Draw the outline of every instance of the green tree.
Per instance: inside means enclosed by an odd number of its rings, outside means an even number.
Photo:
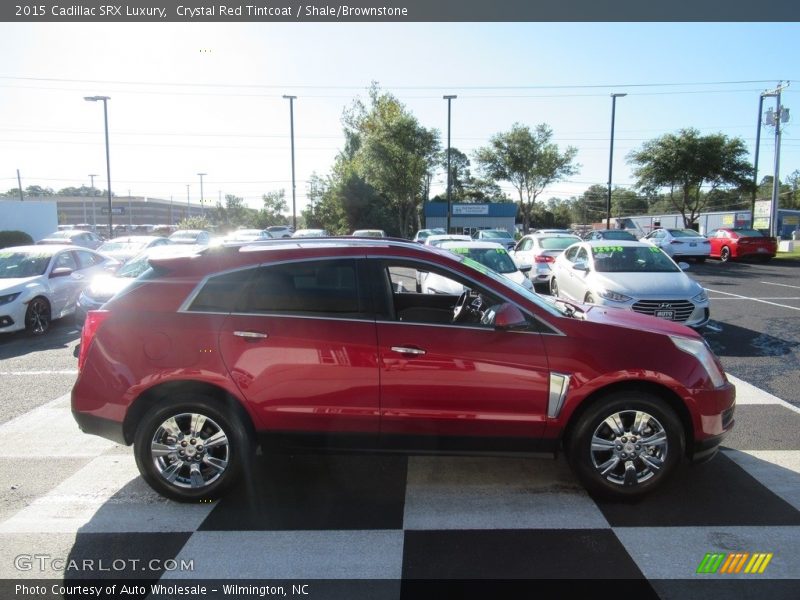
[[[342,155],[352,166],[359,177],[382,197],[394,213],[398,231],[407,237],[412,233],[412,227],[419,227],[419,209],[423,201],[428,174],[435,164],[439,148],[438,131],[422,127],[414,116],[391,94],[380,91],[376,84],[370,90],[370,103],[369,107],[357,100],[344,116],[346,147]],[[340,180],[344,182],[349,176],[348,167],[342,165]]]
[[[498,181],[508,181],[518,193],[524,231],[528,232],[535,202],[537,198],[547,186],[577,172],[579,167],[573,161],[577,153],[577,149],[569,146],[562,154],[556,144],[551,142],[552,134],[551,128],[545,124],[538,125],[533,131],[527,126],[515,123],[509,132],[495,134],[490,140],[489,146],[478,149],[474,155],[479,167],[488,178]]]
[[[641,149],[631,152],[628,157],[628,162],[634,165],[634,175],[637,179],[637,187],[649,195],[664,189],[673,209],[681,213],[685,227],[691,226],[706,206],[709,192],[718,188],[735,187],[743,190],[751,189],[753,168],[746,160],[747,150],[741,138],[729,138],[721,133],[703,136],[695,129],[684,129],[675,134],[667,134],[645,143]]]
[[[266,193],[262,197],[263,206],[255,216],[253,223],[255,227],[264,228],[274,225],[289,225],[289,220],[285,213],[289,210],[285,196],[285,189],[280,190]]]
[[[575,220],[582,224],[605,223],[607,210],[607,187],[599,184],[595,184],[587,188],[581,196],[575,200],[574,209],[576,216]]]
[[[254,226],[256,211],[245,206],[244,199],[231,194],[226,194],[224,205],[218,202],[215,207],[208,211],[208,218],[212,222],[221,230],[229,231],[241,227],[245,227]]]
[[[611,202],[612,216],[619,217],[628,217],[638,215],[646,214],[648,210],[648,202],[646,197],[638,194],[636,192],[622,188],[613,188],[612,193]]]
[[[188,217],[180,221],[177,225],[177,230],[193,230],[197,229],[204,230],[208,230],[211,228],[211,224],[205,216],[191,216],[193,217]]]

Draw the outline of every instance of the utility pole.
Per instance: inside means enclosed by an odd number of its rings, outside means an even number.
[[[775,129],[775,148],[774,167],[773,186],[771,202],[769,235],[772,237],[778,237],[779,233],[777,220],[778,216],[779,196],[779,188],[780,186],[779,177],[781,139],[781,122],[788,122],[788,110],[781,105],[781,94],[782,90],[788,87],[788,81],[785,85],[779,82],[775,90],[762,93],[763,97],[776,97],[776,111],[768,110],[766,119],[768,125],[774,125]]]
[[[187,219],[191,217],[190,210],[190,184],[186,184],[187,192],[187,213],[186,217]]]
[[[758,119],[757,126],[757,133],[754,156],[754,164],[753,187],[751,206],[751,228],[754,224],[755,216],[755,205],[757,198],[758,176],[758,168],[761,132],[762,118],[764,94],[763,93],[759,95]]]

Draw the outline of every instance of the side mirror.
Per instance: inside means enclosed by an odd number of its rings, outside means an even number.
[[[54,269],[50,274],[50,278],[65,277],[70,275],[74,272],[71,268],[67,267],[59,267]]]
[[[528,328],[528,322],[523,314],[518,307],[510,303],[503,303],[489,309],[494,315],[493,324],[496,329],[508,331],[515,330],[523,330]]]

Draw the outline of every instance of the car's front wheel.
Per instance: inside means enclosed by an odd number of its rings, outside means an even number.
[[[557,282],[555,278],[552,278],[550,284],[550,292],[552,296],[558,298],[559,294],[559,291]]]
[[[685,434],[681,423],[675,412],[658,397],[646,392],[627,391],[614,393],[597,400],[579,418],[566,443],[568,459],[577,476],[588,490],[602,496],[621,498],[630,498],[642,495],[658,487],[674,470],[680,462],[685,447]]]
[[[139,471],[148,484],[164,496],[185,503],[218,497],[237,480],[253,450],[253,443],[242,417],[209,396],[184,394],[165,405],[152,408],[141,421],[136,431],[134,443],[134,453]]]
[[[725,246],[721,248],[720,255],[720,260],[723,262],[728,262],[731,258],[731,252],[729,248],[730,247]]]
[[[48,332],[51,322],[51,312],[50,305],[46,299],[41,297],[37,297],[29,302],[25,316],[25,327],[28,332],[34,335],[43,335]]]

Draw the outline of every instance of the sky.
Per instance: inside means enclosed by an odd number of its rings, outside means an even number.
[[[84,96],[109,95],[108,108],[112,191],[116,194],[199,202],[202,171],[204,200],[211,204],[231,193],[257,208],[263,194],[284,188],[291,204],[290,110],[284,95],[294,95],[294,117],[297,211],[306,205],[307,180],[314,173],[325,178],[343,144],[341,114],[357,98],[365,99],[371,81],[395,95],[425,127],[438,129],[445,147],[447,131],[447,94],[458,95],[452,102],[451,145],[469,155],[515,123],[527,125],[549,124],[558,147],[576,146],[579,173],[546,189],[542,198],[579,196],[588,186],[608,182],[611,93],[628,93],[616,102],[613,185],[630,188],[635,181],[625,157],[648,140],[689,127],[744,139],[753,157],[760,93],[790,80],[781,102],[800,120],[800,23],[184,23],[0,23],[0,191],[16,188],[19,169],[23,188],[33,185],[58,189],[89,184],[93,172],[96,188],[107,188],[102,103],[85,102]],[[800,126],[793,119],[784,126],[780,158],[781,179],[800,168]],[[775,149],[773,128],[763,127],[758,176],[773,174]],[[434,176],[433,193],[445,188],[445,172]],[[766,98],[763,109],[775,106],[775,98]]]

